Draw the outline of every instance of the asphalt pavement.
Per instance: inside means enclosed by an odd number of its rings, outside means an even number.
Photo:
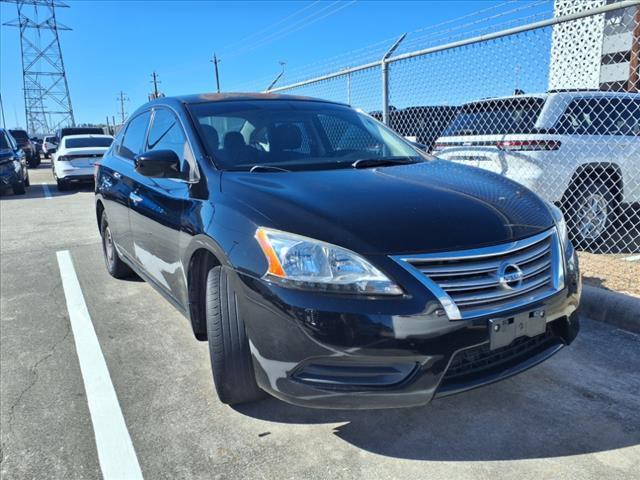
[[[117,281],[107,274],[103,262],[91,187],[58,193],[47,162],[31,173],[32,185],[25,196],[0,196],[0,461],[0,475],[3,479],[52,478],[69,479],[102,478],[105,443],[96,444],[95,402],[103,401],[87,387],[87,370],[74,340],[79,332],[71,328],[69,299],[63,288],[57,252],[68,252],[106,366],[143,478],[370,479],[426,478],[431,479],[640,479],[640,336],[583,317],[582,330],[575,343],[541,365],[507,381],[453,397],[441,399],[421,408],[374,411],[333,411],[302,409],[271,398],[235,409],[220,403],[214,392],[206,343],[196,341],[186,320],[152,288],[140,280]]]

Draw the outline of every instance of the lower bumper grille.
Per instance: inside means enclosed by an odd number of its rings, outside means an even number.
[[[518,363],[541,350],[555,343],[559,343],[560,339],[554,334],[550,327],[547,327],[546,333],[533,337],[519,337],[509,345],[495,350],[490,350],[489,345],[485,344],[459,352],[453,359],[443,379],[443,383],[463,381],[484,376],[492,371]]]

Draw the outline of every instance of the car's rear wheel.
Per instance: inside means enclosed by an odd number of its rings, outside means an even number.
[[[120,257],[115,246],[107,217],[105,212],[102,213],[101,230],[103,253],[107,270],[112,277],[119,279],[121,279],[129,277],[133,275],[133,271]]]
[[[228,274],[224,267],[215,266],[208,273],[206,283],[206,318],[208,339],[214,382],[218,396],[222,402],[231,405],[255,401],[264,396],[264,392],[259,388],[256,382],[247,335],[242,317],[238,309],[238,298]]]
[[[38,160],[34,154],[30,154],[27,163],[29,168],[34,168],[38,167],[39,163]]]
[[[25,184],[24,180],[23,180],[12,185],[13,193],[17,195],[22,195],[26,193]]]
[[[26,177],[24,182],[25,186],[29,187],[30,185],[30,179],[28,171],[28,169],[25,169]]]
[[[575,186],[568,199],[565,203],[565,214],[570,235],[577,247],[585,248],[599,243],[607,238],[611,231],[616,217],[617,205],[614,193],[608,184],[597,178],[584,179],[580,184]]]
[[[57,188],[60,191],[64,191],[68,190],[69,186],[67,182],[62,179],[60,179],[56,178]]]

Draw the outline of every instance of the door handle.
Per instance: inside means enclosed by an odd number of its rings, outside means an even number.
[[[129,196],[129,198],[132,202],[137,204],[138,203],[143,201],[143,198],[136,194],[132,192],[131,192]]]

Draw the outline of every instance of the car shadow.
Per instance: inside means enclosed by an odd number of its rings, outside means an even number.
[[[16,195],[10,190],[5,192],[0,195],[0,199],[3,201],[8,200],[22,200],[44,198],[51,197],[49,198],[64,197],[69,196],[84,192],[88,192],[90,193],[94,191],[94,185],[87,183],[69,187],[69,189],[64,191],[58,191],[56,183],[41,183],[37,184],[33,183],[28,187],[26,189],[26,193],[22,195]]]
[[[339,424],[332,429],[335,435],[354,446],[375,454],[404,459],[442,461],[492,461],[560,457],[617,449],[640,444],[640,422],[634,413],[640,406],[637,397],[618,409],[614,383],[610,373],[593,379],[586,375],[577,375],[575,364],[588,354],[573,359],[572,345],[547,362],[521,375],[503,382],[455,396],[436,400],[425,407],[369,411],[317,410],[293,406],[270,397],[258,403],[235,407],[242,414],[267,421],[291,424]],[[592,369],[607,369],[607,365],[579,365],[579,370],[588,372]],[[609,376],[611,385],[602,382]]]

